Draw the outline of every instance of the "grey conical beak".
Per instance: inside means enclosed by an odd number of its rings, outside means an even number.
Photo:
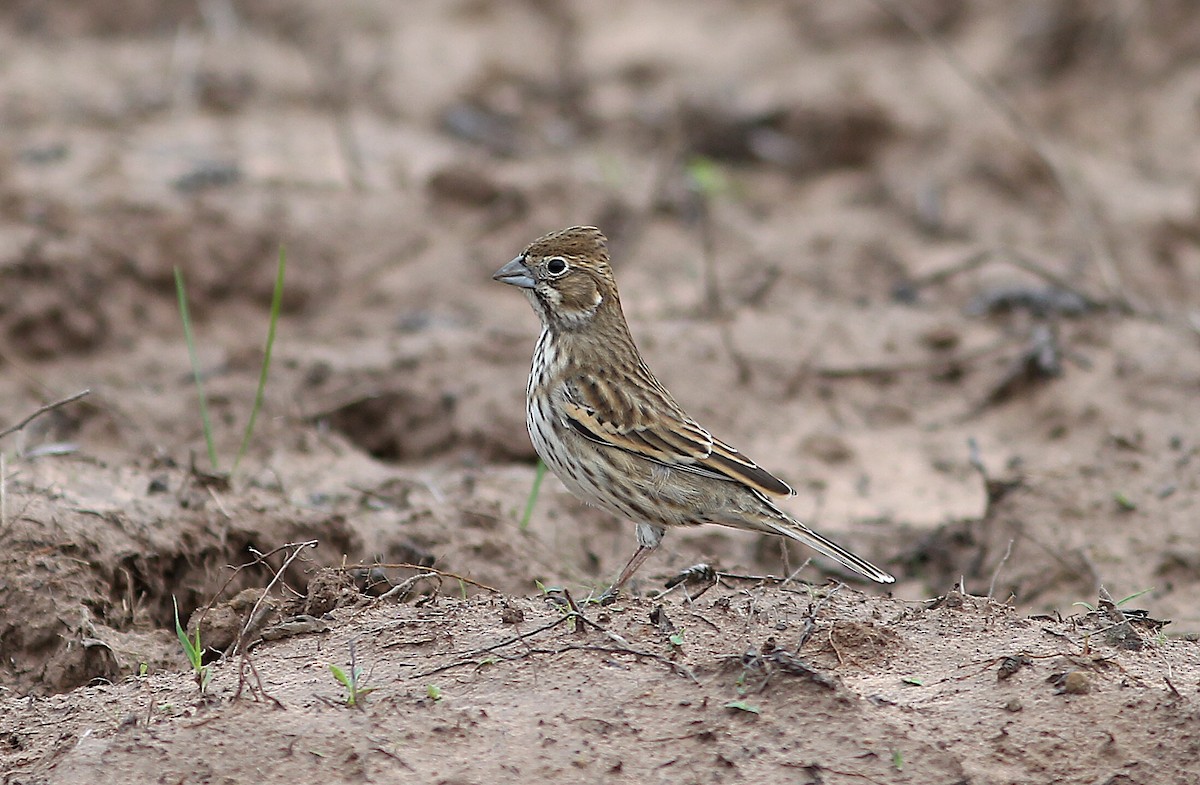
[[[523,256],[518,256],[498,270],[493,276],[493,280],[528,289],[534,288],[535,281],[530,270],[525,264]]]

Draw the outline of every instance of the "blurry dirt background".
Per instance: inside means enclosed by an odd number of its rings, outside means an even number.
[[[431,782],[1196,783],[1200,766],[1200,427],[1200,19],[1191,2],[679,0],[665,2],[202,0],[196,2],[7,0],[0,8],[0,430],[85,387],[89,396],[44,414],[0,441],[0,762],[5,782]],[[548,477],[526,529],[519,526],[535,471],[521,400],[537,324],[523,297],[489,277],[536,235],[578,223],[607,231],[626,312],[649,364],[697,419],[800,489],[788,509],[899,576],[891,596],[814,560],[788,582],[735,578],[653,599],[667,577],[700,561],[737,576],[788,576],[810,554],[716,527],[670,533],[633,595],[606,609],[570,606],[610,579],[633,548],[632,526],[580,505]],[[282,318],[263,409],[248,453],[228,480],[211,476],[171,271],[185,273],[221,472],[230,471],[255,394],[279,247],[289,260]],[[173,601],[202,627],[213,679],[201,697],[175,638]],[[361,668],[362,703],[351,709],[329,665]],[[219,657],[250,619],[250,656]]]

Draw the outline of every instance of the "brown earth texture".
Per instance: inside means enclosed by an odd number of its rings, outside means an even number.
[[[1200,17],[1192,3],[902,0],[436,1],[8,0],[0,6],[0,771],[3,783],[841,783],[1157,785],[1200,782]],[[536,460],[524,427],[524,386],[538,324],[526,301],[490,275],[538,235],[579,223],[607,232],[625,309],[647,363],[699,421],[798,488],[786,509],[897,575],[894,587],[868,585],[798,546],[715,526],[673,531],[615,604],[589,604],[634,550],[633,526],[579,503],[551,476],[534,495]],[[287,270],[261,408],[255,409],[281,247]],[[196,352],[190,360],[174,273],[182,272]],[[199,652],[191,665],[177,634],[174,608]],[[211,424],[204,426],[195,376],[202,381]]]

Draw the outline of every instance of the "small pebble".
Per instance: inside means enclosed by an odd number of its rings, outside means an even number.
[[[1091,690],[1091,681],[1086,673],[1077,670],[1071,672],[1066,675],[1062,683],[1062,692],[1070,694],[1088,694]]]

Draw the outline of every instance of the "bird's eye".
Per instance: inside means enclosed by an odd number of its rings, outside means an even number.
[[[556,257],[551,259],[547,262],[546,269],[549,274],[557,276],[566,272],[568,266],[565,260],[559,257]]]

